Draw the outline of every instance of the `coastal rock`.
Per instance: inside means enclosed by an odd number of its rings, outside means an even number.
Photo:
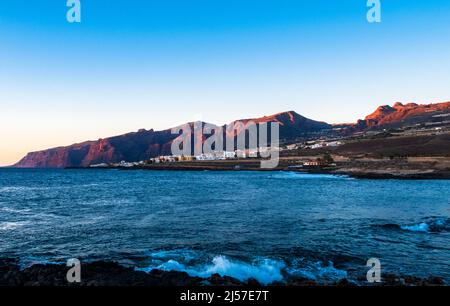
[[[241,285],[244,284],[240,281],[234,278],[227,276],[221,276],[218,274],[214,274],[207,278],[207,281],[212,285],[217,285],[232,286]]]
[[[131,268],[122,266],[116,262],[100,261],[88,263],[84,263],[82,267],[82,282],[70,284],[66,279],[67,267],[63,264],[38,264],[21,270],[16,259],[0,259],[0,286],[202,286],[206,285],[221,286],[260,286],[259,282],[254,279],[250,279],[245,282],[242,282],[232,277],[214,274],[207,278],[196,277],[188,275],[186,272],[174,271],[153,270],[148,273]],[[383,278],[383,282],[373,285],[382,286],[443,286],[445,284],[442,278],[431,276],[427,278],[422,278],[411,276],[399,276],[391,274],[386,274]],[[284,282],[275,282],[269,285],[276,286],[354,286],[355,284],[347,279],[343,279],[334,283],[322,283],[312,280],[304,278],[291,278]]]

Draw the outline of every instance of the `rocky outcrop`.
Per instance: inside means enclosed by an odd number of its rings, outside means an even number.
[[[75,167],[85,167],[92,164],[120,162],[121,160],[130,161],[135,161],[144,160],[154,156],[169,154],[171,142],[177,136],[171,134],[170,130],[161,131],[145,130],[140,131],[119,136],[80,143],[65,147],[61,147],[35,152],[28,153],[25,157],[16,164],[15,167],[28,168],[52,168]]]
[[[243,281],[224,275],[215,274],[204,278],[191,276],[185,272],[154,270],[149,272],[137,271],[130,267],[121,266],[116,262],[102,261],[83,263],[82,268],[81,283],[68,283],[66,279],[68,268],[63,264],[38,264],[21,270],[18,264],[18,260],[12,259],[0,259],[0,286],[123,286],[240,286],[250,286],[254,287],[261,286],[256,279],[250,279]],[[443,278],[435,277],[422,278],[411,276],[399,276],[387,273],[383,278],[383,282],[375,285],[400,286],[445,286]],[[310,279],[293,277],[281,282],[276,282],[269,285],[286,286],[354,286],[360,284],[367,285],[365,276],[361,276],[356,283],[345,279],[329,283],[320,283]]]
[[[397,101],[393,106],[385,105],[378,107],[376,111],[369,115],[363,120],[359,122],[360,125],[370,127],[381,126],[403,122],[408,120],[411,121],[414,117],[419,122],[432,121],[433,116],[437,116],[444,114],[450,114],[450,102],[439,103],[435,104],[427,104],[421,105],[414,103],[403,104]],[[438,118],[440,117],[433,117]]]

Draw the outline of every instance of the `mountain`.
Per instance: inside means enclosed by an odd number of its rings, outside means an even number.
[[[422,124],[434,122],[439,122],[450,119],[450,107],[450,102],[431,104],[425,104],[421,105],[414,103],[403,104],[397,101],[393,106],[385,105],[378,107],[376,111],[365,117],[365,119],[358,122],[359,126],[364,128],[383,127],[397,127],[403,125],[422,123]]]
[[[280,127],[280,139],[285,140],[292,140],[296,138],[308,137],[319,132],[329,130],[333,127],[331,125],[324,122],[317,121],[309,119],[300,115],[293,111],[288,111],[269,116],[265,116],[260,118],[250,119],[245,119],[237,120],[245,124],[249,121],[251,121],[257,124],[275,122],[279,123]]]
[[[131,161],[145,160],[152,156],[156,156],[162,154],[166,154],[170,152],[170,145],[175,136],[170,133],[170,130],[159,131],[147,130],[139,130],[138,132],[102,139],[95,141],[88,141],[64,147],[60,147],[29,153],[14,166],[24,168],[52,168],[75,167],[82,167],[105,162],[118,162],[122,160]]]
[[[450,125],[450,102],[423,105],[412,103],[404,104],[397,102],[393,106],[385,105],[378,107],[376,111],[354,124],[331,125],[324,122],[315,121],[302,116],[293,111],[289,111],[259,118],[235,120],[231,123],[240,122],[244,124],[252,121],[258,124],[276,122],[280,124],[280,140],[287,143],[324,136],[334,136],[339,135],[350,136],[357,132],[361,132],[371,130],[420,126],[428,126]],[[178,136],[172,134],[170,129],[159,131],[141,129],[137,132],[91,141],[29,153],[14,166],[25,168],[42,168],[85,167],[93,164],[126,161],[130,162],[144,160],[161,155],[170,155],[172,141]],[[236,135],[243,132],[238,130]],[[195,124],[190,122],[191,127]]]
[[[64,147],[60,147],[29,153],[17,163],[13,166],[23,168],[53,168],[76,167],[85,167],[93,164],[126,161],[131,162],[149,159],[149,158],[161,155],[170,155],[171,151],[171,143],[178,136],[172,134],[170,129],[160,131],[148,130],[143,129],[136,132],[108,138],[84,142]],[[245,123],[252,121],[258,124],[263,123],[278,122],[280,125],[280,139],[292,139],[311,136],[322,131],[331,129],[331,125],[306,118],[292,111],[290,111],[260,118],[232,121]],[[238,134],[243,131],[237,131]],[[189,123],[192,127],[193,123]]]

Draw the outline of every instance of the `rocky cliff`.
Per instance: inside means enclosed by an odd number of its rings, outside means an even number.
[[[161,155],[170,155],[172,141],[178,136],[172,134],[170,129],[161,131],[143,130],[118,136],[75,144],[65,147],[53,148],[41,151],[29,153],[14,166],[24,168],[53,168],[76,167],[85,167],[93,164],[126,161],[131,162],[144,160]],[[329,124],[312,120],[304,117],[292,111],[259,118],[238,120],[245,124],[251,120],[257,123],[263,123],[278,122],[280,125],[280,137],[286,139],[290,139],[298,137],[305,137],[311,134],[332,128]]]

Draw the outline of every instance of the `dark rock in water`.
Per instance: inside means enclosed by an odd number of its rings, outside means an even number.
[[[221,276],[218,274],[214,274],[207,278],[207,281],[212,285],[221,285],[230,286],[241,285],[244,284],[240,281],[232,277],[226,276]]]
[[[185,272],[173,271],[152,270],[149,274],[151,276],[157,281],[157,285],[168,286],[190,286],[199,285],[203,280],[202,278],[189,276],[189,274]]]
[[[400,225],[396,224],[387,223],[389,224],[384,224],[379,226],[379,227],[387,229],[398,230],[402,229],[401,228]]]
[[[257,279],[252,278],[251,278],[247,280],[246,284],[247,286],[258,287],[262,285],[256,280]]]
[[[379,285],[398,286],[442,286],[446,284],[442,278],[438,277],[431,276],[423,279],[418,277],[412,276],[405,276],[401,277],[393,274],[385,274],[383,277],[383,282]]]
[[[222,276],[218,274],[214,274],[207,278],[196,277],[188,275],[186,272],[174,271],[153,270],[148,273],[141,271],[137,271],[132,268],[122,266],[115,262],[100,261],[89,263],[83,263],[81,270],[81,283],[68,283],[66,279],[68,268],[62,264],[38,264],[21,270],[17,260],[13,259],[0,259],[0,286],[202,286],[206,285],[223,286],[262,286],[256,279],[250,279],[244,282],[229,276]],[[445,284],[442,278],[432,276],[424,279],[412,276],[399,276],[391,274],[385,274],[383,278],[383,282],[373,285],[402,286],[441,286]],[[269,285],[278,286],[317,286],[321,285],[334,286],[352,286],[356,285],[347,279],[343,279],[334,283],[323,283],[304,278],[291,278],[284,282],[275,282]]]
[[[345,287],[350,286],[356,286],[356,284],[346,279],[342,279],[335,283],[336,286],[341,286]]]
[[[23,283],[23,282],[17,260],[11,259],[0,259],[0,286],[17,286]]]
[[[300,278],[290,278],[286,283],[287,286],[315,286],[320,285],[315,281],[310,279],[304,278]]]
[[[428,277],[428,278],[423,280],[422,284],[425,286],[444,286],[445,284],[444,280],[442,278],[438,277],[435,277],[431,276],[433,277]]]

